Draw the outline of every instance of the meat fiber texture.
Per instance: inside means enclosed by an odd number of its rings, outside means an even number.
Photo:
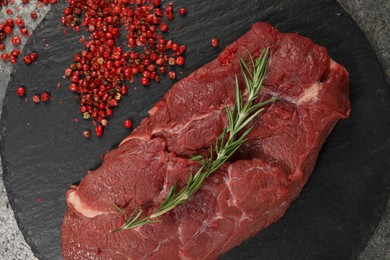
[[[72,186],[66,195],[68,207],[62,226],[62,252],[65,259],[214,259],[231,249],[281,218],[293,200],[297,198],[312,172],[319,152],[326,138],[339,119],[343,119],[349,116],[349,79],[347,71],[340,65],[330,59],[325,48],[314,44],[311,40],[294,33],[281,33],[267,23],[255,23],[247,33],[231,44],[214,60],[173,85],[163,98],[149,111],[149,115],[117,148],[107,153],[100,168],[89,172],[78,186]],[[248,52],[257,58],[265,47],[270,47],[270,65],[259,101],[276,96],[277,101],[268,106],[252,123],[254,127],[247,142],[237,151],[233,158],[207,179],[199,191],[187,202],[160,218],[161,222],[115,233],[109,232],[123,223],[123,215],[114,208],[114,204],[119,205],[130,215],[137,206],[141,208],[145,216],[155,211],[175,182],[181,187],[185,184],[190,174],[196,171],[199,165],[188,158],[192,155],[205,154],[227,124],[226,106],[233,106],[235,95],[235,75],[241,74],[237,54],[248,60]],[[240,78],[242,90],[244,85]]]

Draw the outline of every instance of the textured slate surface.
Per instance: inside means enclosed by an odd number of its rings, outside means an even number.
[[[232,2],[212,3],[207,7],[197,8],[195,3],[187,3],[188,10],[193,16],[175,21],[183,30],[172,34],[173,38],[180,39],[189,46],[186,74],[217,56],[218,51],[210,49],[209,40],[213,35],[221,38],[221,48],[242,35],[254,21],[266,20],[284,31],[297,31],[329,49],[331,57],[345,65],[351,74],[352,118],[339,124],[325,146],[314,174],[307,187],[282,220],[240,247],[227,254],[226,258],[244,257],[249,258],[263,257],[285,259],[293,257],[306,258],[349,258],[358,255],[370,236],[382,212],[389,191],[389,180],[385,172],[390,164],[384,160],[389,154],[389,121],[385,116],[389,111],[389,96],[388,89],[374,54],[360,31],[334,1],[281,1],[276,4],[272,1],[255,1],[245,4]],[[159,86],[133,92],[126,105],[122,105],[110,127],[109,137],[101,141],[91,140],[87,142],[80,135],[83,123],[74,124],[73,118],[77,116],[77,108],[66,88],[55,89],[64,69],[80,46],[75,44],[77,37],[73,35],[64,36],[57,28],[50,29],[50,23],[60,15],[58,5],[40,26],[27,46],[42,53],[40,61],[32,70],[18,64],[10,89],[21,83],[28,84],[41,91],[45,87],[58,97],[53,99],[51,105],[37,107],[32,104],[24,104],[13,94],[7,98],[2,121],[5,126],[1,148],[5,172],[5,182],[22,231],[38,256],[51,259],[59,258],[59,227],[65,207],[63,195],[68,185],[80,179],[88,169],[97,165],[99,156],[127,134],[120,126],[121,119],[131,111],[138,122],[161,96],[169,86],[167,81]],[[200,25],[197,17],[205,17]],[[241,18],[234,22],[232,16]]]

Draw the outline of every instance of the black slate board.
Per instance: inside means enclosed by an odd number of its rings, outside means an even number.
[[[276,0],[225,1],[176,1],[176,6],[186,5],[188,12],[187,18],[177,17],[170,37],[188,46],[187,59],[183,77],[216,57],[224,47],[247,31],[255,21],[267,21],[282,31],[297,32],[328,48],[330,55],[349,70],[351,79],[352,114],[348,120],[339,122],[325,144],[312,177],[300,196],[281,220],[225,255],[221,259],[355,259],[372,234],[383,212],[390,190],[389,166],[390,150],[390,100],[389,89],[375,55],[360,29],[335,1]],[[82,49],[78,41],[79,35],[72,33],[65,35],[57,27],[63,4],[57,4],[34,32],[24,51],[34,50],[39,53],[38,63],[29,67],[21,63],[17,64],[9,85],[1,122],[2,135],[1,146],[5,185],[20,228],[37,257],[41,259],[60,259],[60,226],[66,207],[64,195],[70,184],[77,182],[84,176],[86,171],[99,165],[101,156],[129,133],[120,125],[127,116],[133,117],[136,125],[171,86],[171,82],[166,78],[158,85],[143,88],[136,84],[137,90],[132,91],[115,112],[115,116],[108,126],[103,139],[85,140],[80,132],[91,124],[80,119],[78,108],[62,77],[64,69],[71,63],[73,55]],[[31,101],[26,103],[13,93],[19,84],[27,84],[29,94],[50,90],[53,97],[49,104],[34,105]],[[216,50],[210,47],[210,39],[215,36],[220,39],[220,48]],[[57,82],[62,82],[62,87],[57,88]],[[79,122],[75,123],[73,118],[79,118]]]

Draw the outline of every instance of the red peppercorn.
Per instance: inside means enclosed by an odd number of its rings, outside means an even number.
[[[35,52],[31,52],[30,55],[31,60],[34,61],[37,59],[37,53]]]
[[[168,64],[171,66],[175,66],[176,65],[176,61],[175,58],[171,57],[168,59]]]
[[[95,132],[96,136],[101,137],[103,136],[103,132],[104,128],[103,125],[100,124],[95,127]]]
[[[168,74],[168,77],[173,80],[176,79],[176,73],[172,71],[171,70]]]
[[[41,96],[41,100],[44,102],[46,102],[50,100],[50,96],[49,92],[45,92],[47,91],[43,92]]]
[[[7,53],[2,53],[1,55],[1,59],[4,61],[8,60],[9,56],[9,54]]]
[[[7,15],[12,15],[13,13],[14,12],[10,9],[7,9],[6,11]]]
[[[14,56],[10,56],[10,60],[11,64],[16,64],[16,58]]]
[[[20,54],[20,50],[15,49],[11,51],[11,56],[15,57],[16,59]]]
[[[77,85],[74,83],[73,83],[69,85],[69,89],[73,92],[76,92],[77,90]],[[83,112],[85,112],[84,110]]]
[[[13,45],[18,46],[16,45],[20,45],[21,41],[20,37],[18,36],[13,36],[11,41]]]
[[[126,95],[128,92],[128,87],[124,86],[122,86],[120,91],[122,95]]]
[[[4,27],[4,33],[8,35],[11,35],[13,31],[13,28],[12,27],[7,25],[7,26]]]
[[[17,95],[21,97],[25,96],[25,87],[23,86],[19,86],[16,90]]]
[[[84,130],[83,134],[86,139],[89,139],[91,135],[91,131],[89,130]]]
[[[28,65],[29,64],[31,64],[32,60],[31,62],[31,57],[28,55],[23,58],[24,63]]]
[[[33,95],[32,99],[34,103],[38,104],[38,102],[39,104],[41,100],[40,99],[40,95],[38,94],[34,94],[36,95]]]
[[[159,27],[161,32],[167,32],[168,30],[168,25],[165,23],[161,23]]]
[[[130,119],[126,119],[128,120],[125,120],[123,124],[125,128],[130,129],[132,126],[132,121]]]
[[[142,77],[140,81],[143,86],[145,86],[149,85],[149,78],[143,77]]]
[[[179,15],[184,16],[187,14],[187,10],[184,8],[180,8],[179,11]]]
[[[65,76],[69,77],[72,76],[73,70],[71,68],[67,68],[67,70],[66,68],[64,72]]]
[[[24,4],[28,4],[29,2],[29,0],[22,0],[23,5]]]
[[[0,46],[0,51],[3,51],[5,48],[5,44],[1,43]]]
[[[118,101],[115,99],[110,99],[108,102],[111,107],[114,107],[118,105]]]
[[[102,119],[100,122],[103,126],[107,126],[108,124],[108,120],[106,119]],[[99,111],[102,112],[104,111]]]
[[[173,43],[171,48],[172,50],[172,51],[176,52],[180,50],[180,48],[178,44],[174,43]]]
[[[34,11],[33,10],[30,14],[30,17],[33,19],[37,19],[38,16],[36,12]]]
[[[14,20],[11,18],[10,18],[5,21],[5,22],[7,26],[14,27]]]
[[[176,64],[180,66],[183,66],[184,65],[184,61],[185,61],[183,57],[180,56],[176,58]]]
[[[161,5],[161,0],[153,0],[153,5],[156,6],[156,7]]]
[[[24,23],[22,19],[16,19],[15,22],[18,27],[23,27],[24,25]]]
[[[211,43],[214,48],[217,48],[219,45],[219,40],[216,38],[212,38]]]
[[[27,36],[29,34],[28,29],[24,27],[25,28],[21,28],[20,31],[23,36]]]
[[[106,111],[106,115],[107,117],[111,117],[113,115],[113,111],[111,109],[107,108]]]

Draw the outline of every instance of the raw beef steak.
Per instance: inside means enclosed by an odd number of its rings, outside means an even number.
[[[338,120],[348,117],[349,111],[349,79],[345,69],[330,59],[325,48],[315,45],[311,40],[295,34],[279,33],[276,29],[265,23],[255,23],[247,33],[227,47],[216,59],[175,84],[157,105],[149,111],[149,117],[144,119],[138,128],[121,142],[120,146],[106,154],[103,163],[99,169],[89,172],[79,185],[71,187],[66,195],[69,208],[65,215],[62,228],[62,252],[65,259],[214,259],[279,219],[298,195],[308,179],[315,165],[318,154],[326,138]],[[195,172],[200,165],[188,159],[192,155],[203,154],[213,144],[227,122],[225,106],[232,106],[235,98],[234,76],[240,74],[237,53],[248,61],[248,51],[256,58],[265,47],[270,47],[270,65],[260,100],[276,96],[278,101],[270,105],[253,122],[254,128],[247,141],[230,161],[226,163],[206,181],[204,185],[192,199],[161,218],[161,222],[115,233],[109,232],[123,223],[122,214],[114,209],[114,204],[121,205],[129,215],[139,205],[145,215],[153,213],[165,197],[170,187],[177,181],[180,186],[184,185],[190,173]]]

